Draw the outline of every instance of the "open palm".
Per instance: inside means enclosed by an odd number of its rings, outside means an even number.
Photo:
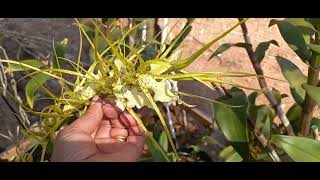
[[[122,162],[127,161],[131,162],[138,161],[142,153],[145,139],[146,138],[145,133],[129,113],[123,112],[119,112],[112,106],[106,103],[97,96],[95,96],[86,114],[78,119],[69,126],[61,131],[59,133],[55,142],[53,154],[51,160],[54,161],[90,161],[113,162]],[[120,136],[127,137],[126,141],[122,142],[113,138]]]

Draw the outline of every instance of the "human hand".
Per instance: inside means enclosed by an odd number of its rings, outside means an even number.
[[[50,161],[84,161],[91,162],[89,161],[114,162],[131,162],[138,161],[143,151],[144,143],[146,136],[143,130],[129,113],[125,112],[119,112],[111,105],[104,102],[96,95],[92,100],[92,101],[85,115],[79,118],[67,127],[59,132],[56,139],[52,156]],[[124,142],[114,139],[117,137],[127,137]]]

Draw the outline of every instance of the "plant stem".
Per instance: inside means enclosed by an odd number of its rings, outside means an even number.
[[[248,118],[249,126],[250,124],[253,129],[254,129],[253,131],[256,138],[257,138],[264,148],[266,148],[268,152],[268,154],[273,161],[276,162],[281,162],[281,160],[271,144],[269,144],[267,139],[261,132],[256,130],[255,127],[254,122],[250,119]]]
[[[156,23],[155,18],[152,18],[150,19],[145,23],[147,24],[146,31],[146,41],[148,42],[152,41],[155,35],[155,25],[156,27],[155,21]]]
[[[303,136],[307,136],[309,135],[311,123],[313,115],[313,110],[316,104],[312,98],[306,93],[304,102],[303,103],[301,119],[300,131]],[[319,72],[320,62],[320,58],[317,58],[316,55],[313,54],[309,62],[310,62],[310,65],[308,69],[308,75],[307,84],[310,85],[317,86],[318,84]],[[319,44],[319,37],[317,33],[316,32],[315,39],[315,43],[318,44]]]
[[[255,71],[257,75],[259,75],[258,79],[260,87],[265,90],[264,93],[266,97],[270,103],[277,113],[285,127],[287,131],[288,135],[293,136],[295,135],[292,126],[291,126],[289,121],[284,112],[269,89],[265,79],[263,71],[254,51],[253,50],[252,46],[246,46],[246,50]],[[243,34],[245,42],[245,43],[250,44],[251,44],[250,39],[248,35],[248,31],[245,22],[244,22],[240,24]],[[241,21],[241,19],[238,20]]]

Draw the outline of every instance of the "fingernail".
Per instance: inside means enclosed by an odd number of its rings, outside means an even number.
[[[99,96],[95,95],[92,99],[91,105],[93,105],[99,100]]]

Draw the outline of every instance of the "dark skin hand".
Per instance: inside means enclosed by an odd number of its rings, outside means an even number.
[[[103,101],[96,95],[92,100],[92,101],[85,115],[79,118],[66,128],[60,131],[56,139],[52,157],[51,156],[51,161],[62,162],[60,161],[77,162],[137,162],[142,154],[146,136],[143,130],[129,113],[117,111],[113,106]],[[123,136],[128,138],[123,142],[116,139],[114,139],[119,136]]]

